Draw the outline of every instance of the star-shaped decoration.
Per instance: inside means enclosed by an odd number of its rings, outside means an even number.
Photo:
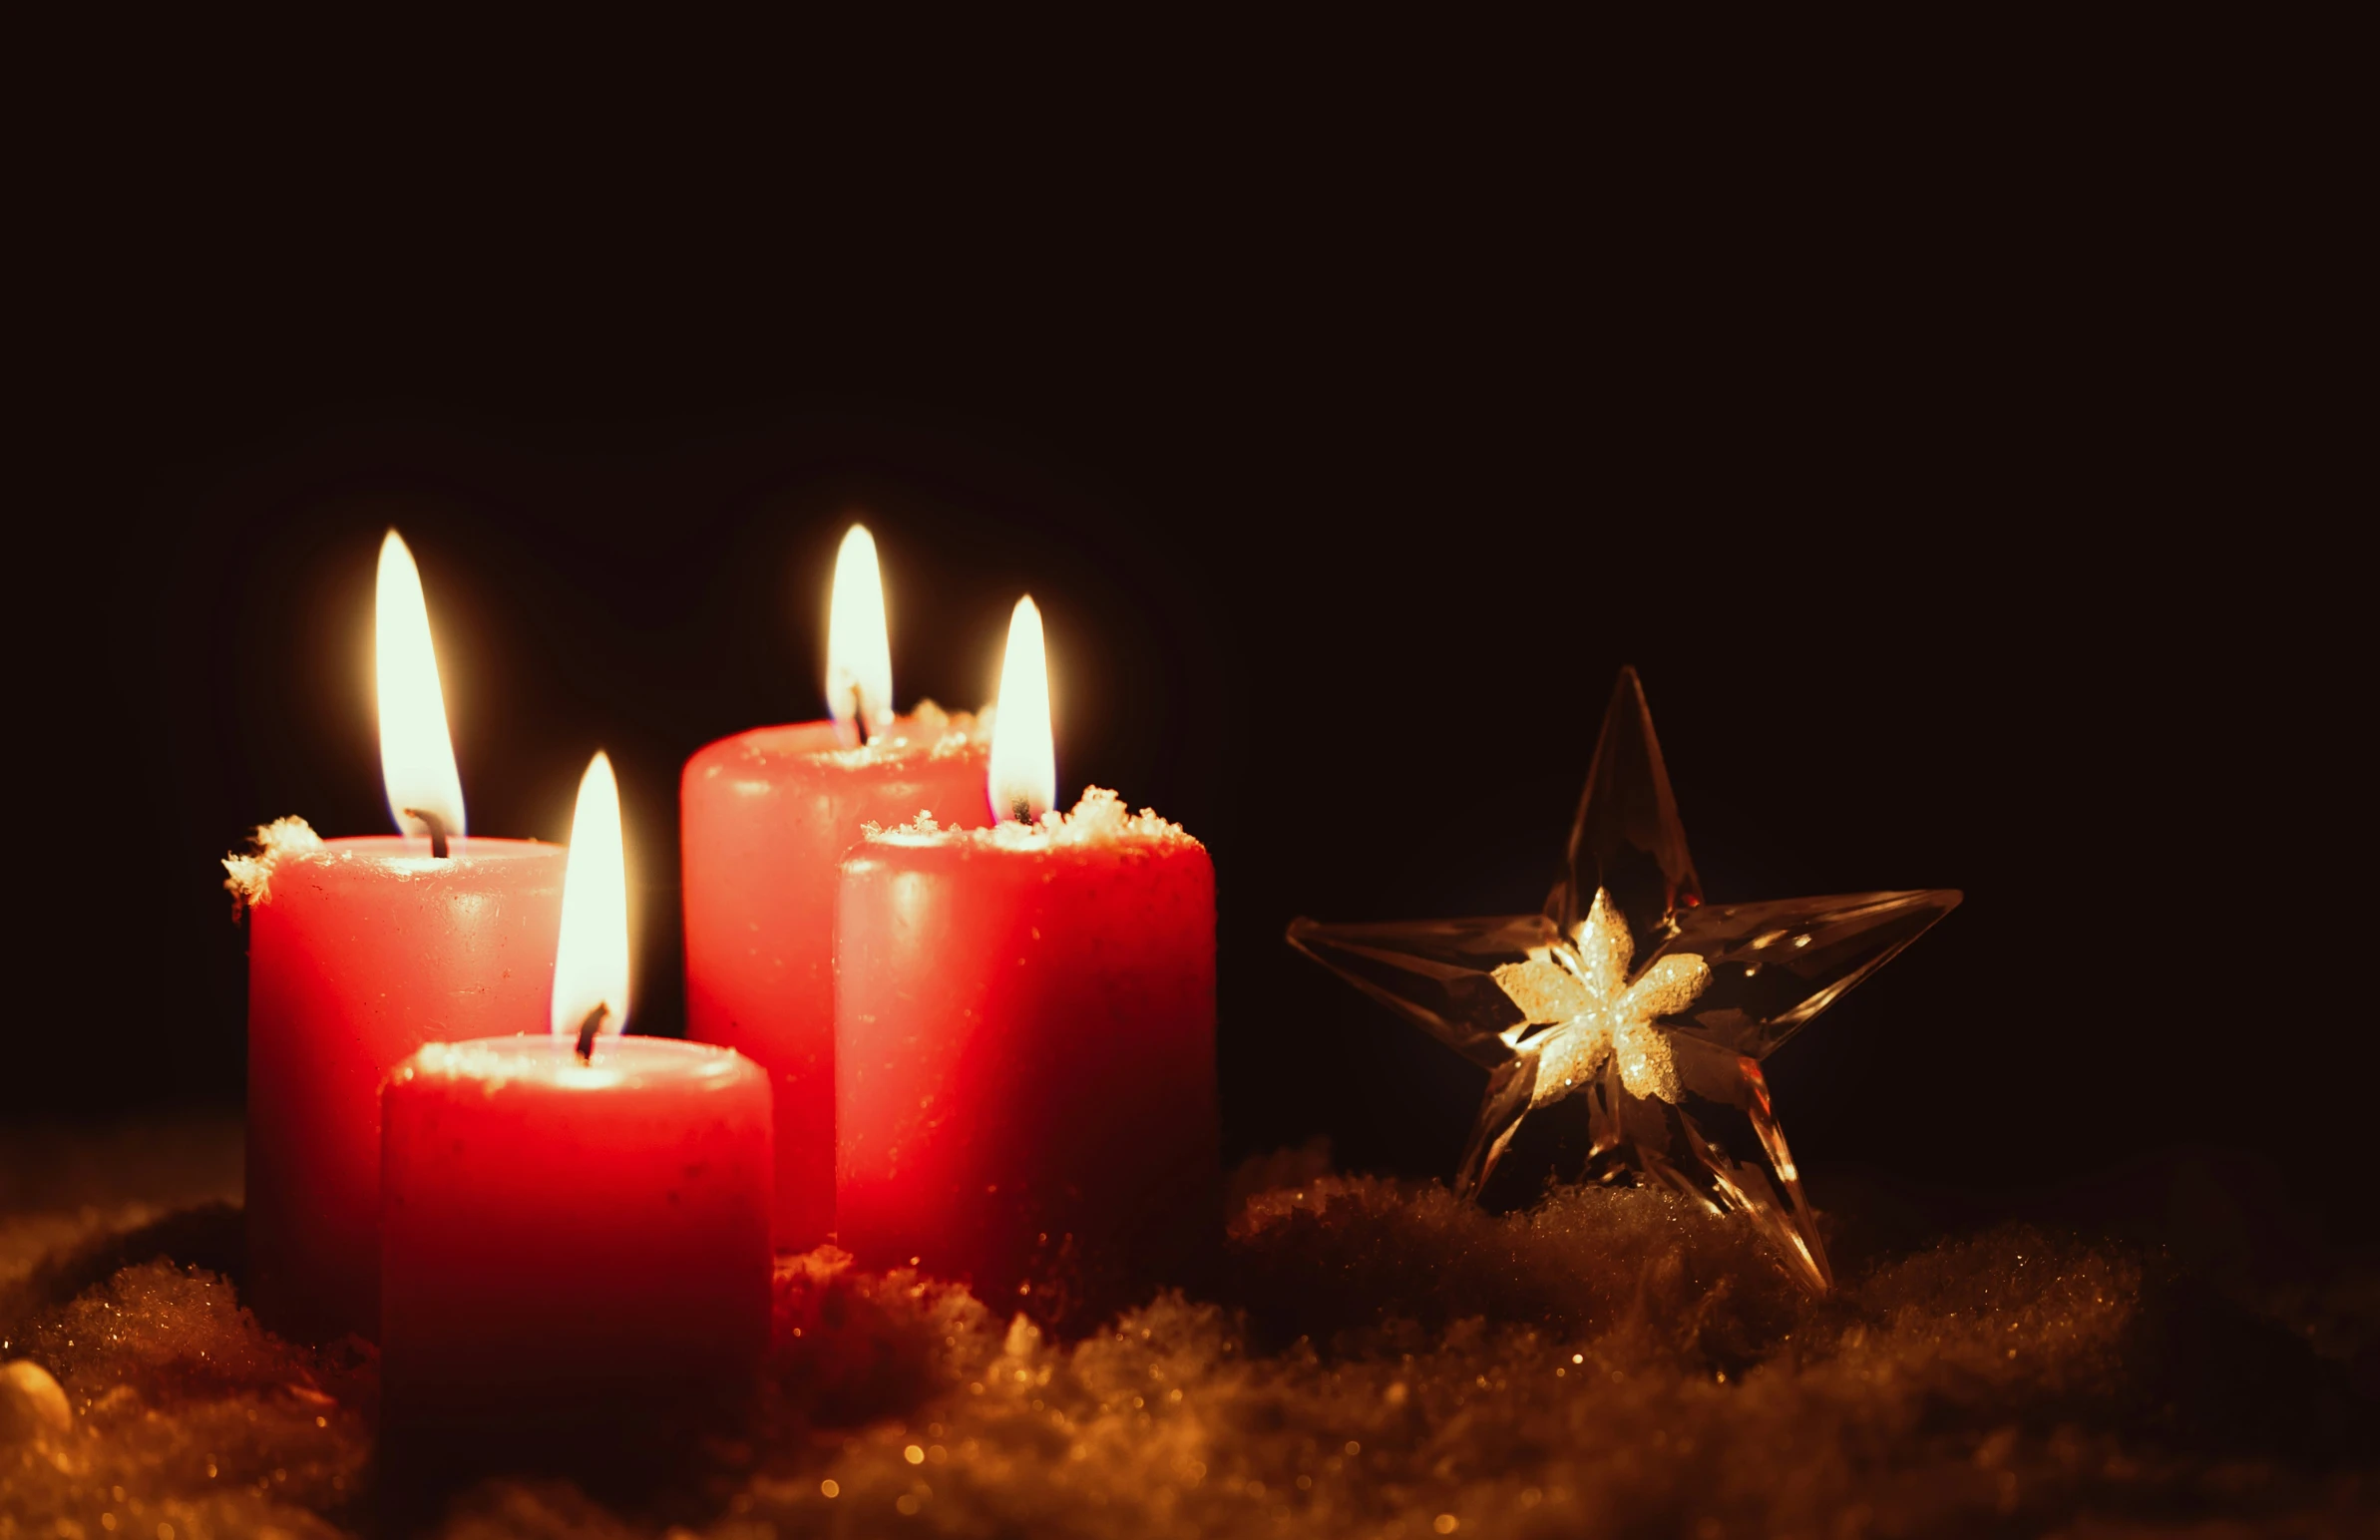
[[[1590,1178],[1608,1181],[1630,1171],[1716,1210],[1745,1214],[1809,1286],[1824,1291],[1832,1275],[1786,1143],[1773,1112],[1759,1061],[1953,909],[1963,896],[1950,890],[1884,892],[1737,905],[1705,905],[1638,677],[1624,668],[1607,709],[1569,846],[1566,871],[1540,915],[1335,926],[1300,918],[1289,927],[1290,943],[1489,1071],[1488,1090],[1455,1184],[1460,1196],[1477,1198],[1528,1112],[1575,1094],[1588,1104]]]

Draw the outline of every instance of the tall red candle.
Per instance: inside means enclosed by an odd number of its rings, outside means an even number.
[[[424,1043],[518,1031],[543,1021],[559,928],[566,852],[553,844],[468,837],[417,572],[394,531],[382,547],[376,621],[383,764],[391,805],[411,835],[322,841],[295,818],[261,831],[256,852],[225,863],[250,916],[246,1157],[247,1298],[262,1322],[289,1336],[316,1341],[377,1331],[380,1083],[391,1067]]]
[[[968,717],[949,718],[929,704],[911,718],[892,717],[889,648],[873,542],[856,526],[839,556],[830,632],[828,693],[834,720],[759,728],[707,745],[687,762],[681,780],[682,888],[690,1038],[734,1047],[767,1068],[774,1092],[777,1160],[775,1239],[781,1249],[802,1249],[823,1241],[834,1228],[833,935],[838,863],[868,823],[893,826],[926,811],[946,826],[973,827],[986,823],[985,776],[989,745]]]
[[[383,1092],[383,1422],[400,1465],[605,1470],[740,1410],[769,1337],[770,1098],[765,1075],[735,1052],[701,1044],[620,1036],[628,994],[626,926],[616,793],[607,761],[598,754],[581,789],[548,1034],[425,1046],[396,1069]]]
[[[840,1243],[870,1266],[917,1265],[1059,1324],[1084,1325],[1165,1285],[1198,1283],[1212,1261],[1221,1231],[1214,1055],[1214,890],[1211,860],[1201,843],[1149,812],[1129,817],[1112,793],[1091,789],[1070,816],[954,832],[927,822],[871,835],[843,864],[837,943],[837,1185]],[[1046,700],[1020,700],[1014,640],[1001,692],[1000,743],[1037,713],[1046,745]],[[995,773],[994,796],[1031,814],[1049,795]],[[1033,773],[1053,781],[1045,745]]]

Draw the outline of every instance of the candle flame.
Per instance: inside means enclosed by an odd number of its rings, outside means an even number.
[[[411,836],[430,836],[429,825],[406,810],[426,811],[441,820],[449,837],[465,834],[465,810],[418,568],[402,538],[392,528],[385,537],[378,561],[375,608],[376,690],[384,787],[400,831]]]
[[[1004,655],[990,760],[989,791],[993,819],[1035,821],[1055,804],[1056,781],[1044,636],[1040,615],[1030,596],[1020,598],[1013,611]]]
[[[838,727],[850,729],[857,714],[868,738],[884,732],[893,721],[892,678],[884,589],[875,542],[864,526],[855,524],[844,538],[838,554],[831,595],[826,690],[829,709]]]
[[[606,1010],[598,1028],[605,1035],[622,1031],[627,1021],[629,978],[629,954],[623,843],[616,782],[607,756],[598,750],[586,771],[578,794],[567,861],[550,1016],[552,1032],[576,1037],[588,1015],[599,1006]]]

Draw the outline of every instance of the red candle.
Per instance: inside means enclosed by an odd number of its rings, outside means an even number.
[[[688,760],[681,781],[683,893],[689,1037],[736,1048],[768,1069],[774,1092],[777,1159],[775,1242],[783,1250],[805,1249],[827,1238],[834,1228],[833,927],[838,863],[868,822],[892,826],[927,811],[945,826],[976,827],[986,823],[984,779],[989,748],[968,717],[950,718],[927,703],[911,719],[892,716],[889,648],[875,548],[865,529],[854,526],[839,555],[831,608],[828,684],[832,720],[756,729],[709,745]]]
[[[383,1417],[404,1462],[600,1469],[739,1408],[769,1336],[770,1099],[765,1075],[734,1051],[692,1043],[620,1036],[627,996],[626,927],[616,794],[607,760],[597,754],[581,789],[548,1033],[425,1046],[396,1069],[384,1091],[381,1137],[385,1204],[382,1309]]]
[[[518,1031],[542,1018],[559,928],[565,857],[561,846],[468,836],[417,570],[393,530],[382,544],[376,606],[376,647],[384,781],[403,836],[322,841],[295,818],[260,831],[256,852],[225,863],[250,917],[246,1161],[247,1297],[260,1320],[280,1333],[313,1342],[377,1330],[380,1083],[392,1066],[424,1043]]]
[[[942,830],[929,820],[870,836],[843,865],[838,926],[836,1044],[839,1242],[870,1266],[917,1265],[1059,1324],[1084,1325],[1165,1285],[1199,1283],[1221,1232],[1215,1090],[1213,867],[1202,844],[1150,812],[1128,817],[1112,793],[1090,789],[1070,817],[1043,817],[1053,786],[1038,618],[1026,600],[1012,625],[993,754],[993,799],[1025,818],[983,831]]]

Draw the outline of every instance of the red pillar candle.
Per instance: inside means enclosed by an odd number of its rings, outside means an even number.
[[[377,1330],[380,1083],[391,1067],[424,1043],[519,1031],[543,1019],[559,927],[566,852],[558,845],[469,837],[446,724],[417,570],[393,531],[382,547],[376,626],[384,779],[404,836],[319,841],[301,821],[288,818],[260,832],[255,853],[230,859],[231,887],[250,913],[246,1160],[247,1298],[262,1322],[289,1336],[316,1341]],[[425,813],[443,827],[434,840]]]
[[[570,1037],[530,1035],[425,1046],[397,1068],[386,1086],[381,1123],[386,1205],[381,1339],[384,1426],[419,1459],[470,1464],[477,1452],[535,1467],[605,1459],[673,1424],[691,1425],[737,1407],[769,1339],[770,1110],[767,1077],[733,1050],[660,1038],[603,1036],[584,1062]]]
[[[619,1034],[627,996],[626,930],[616,797],[607,762],[598,755],[582,788],[548,1033],[425,1046],[399,1066],[385,1086],[382,1119],[384,1423],[407,1461],[599,1469],[739,1409],[767,1342],[769,1326],[770,1092],[760,1069],[730,1049]]]
[[[775,1239],[780,1249],[807,1249],[834,1229],[833,926],[838,863],[868,823],[898,825],[925,811],[945,826],[976,827],[986,822],[984,780],[989,748],[968,717],[951,718],[927,704],[912,718],[894,718],[882,590],[872,540],[855,526],[839,555],[830,628],[828,691],[833,720],[756,729],[707,745],[688,761],[681,780],[682,888],[690,1038],[734,1047],[767,1068],[774,1092],[777,1160]]]
[[[1060,1325],[1084,1325],[1165,1285],[1198,1283],[1212,1259],[1221,1231],[1214,1063],[1214,892],[1211,860],[1201,843],[1149,812],[1129,817],[1112,793],[1091,789],[1071,815],[956,832],[927,821],[872,835],[843,863],[837,946],[836,1066],[839,1242],[870,1266],[915,1265],[968,1284],[997,1308],[1013,1304]],[[1049,800],[1046,699],[1022,700],[1013,631],[998,724],[993,796],[1036,816]],[[1038,712],[1041,747],[1022,787],[999,761]]]

